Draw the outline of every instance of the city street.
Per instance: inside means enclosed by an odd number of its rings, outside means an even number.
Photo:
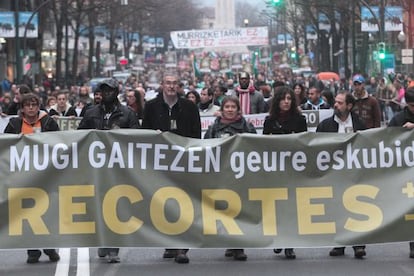
[[[348,247],[344,257],[328,257],[329,248],[303,249],[296,249],[297,260],[285,260],[283,253],[276,256],[271,249],[247,249],[248,258],[246,262],[235,261],[231,258],[224,258],[224,249],[195,249],[189,251],[190,264],[176,264],[172,259],[161,259],[163,249],[122,248],[120,251],[121,263],[117,264],[109,264],[104,260],[97,258],[97,249],[60,249],[61,260],[57,265],[49,262],[45,255],[42,255],[39,264],[26,265],[26,251],[0,251],[0,275],[17,275],[21,276],[30,275],[76,275],[80,276],[97,275],[176,275],[184,276],[189,275],[287,275],[373,275],[377,276],[386,275],[414,275],[414,259],[408,258],[408,243],[396,243],[381,245],[367,245],[367,257],[363,260],[354,259],[352,248]]]

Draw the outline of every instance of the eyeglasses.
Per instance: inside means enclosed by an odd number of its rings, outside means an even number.
[[[178,85],[178,81],[165,81],[165,85],[169,86],[173,85],[171,86],[175,86]]]
[[[362,83],[356,82],[353,83],[355,87],[356,86],[362,85]]]
[[[24,102],[23,107],[27,107],[32,108],[33,107],[37,107],[40,105],[37,103],[25,103]]]

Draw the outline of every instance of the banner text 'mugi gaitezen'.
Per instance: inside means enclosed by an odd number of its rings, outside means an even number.
[[[0,203],[8,208],[0,208],[0,215],[7,219],[0,221],[0,248],[79,246],[141,246],[166,247],[170,246],[201,247],[264,247],[341,245],[412,240],[414,236],[409,229],[414,226],[414,193],[412,169],[414,165],[414,133],[398,129],[382,129],[349,134],[323,133],[309,133],[275,136],[245,134],[222,139],[199,140],[180,137],[173,134],[145,130],[91,131],[73,131],[27,135],[4,135],[0,137],[3,146],[0,151],[5,160],[0,164],[3,193],[0,193]]]

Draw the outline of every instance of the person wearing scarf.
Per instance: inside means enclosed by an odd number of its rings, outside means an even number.
[[[240,103],[237,97],[233,96],[225,96],[223,99],[222,104],[220,108],[221,116],[218,116],[213,124],[209,126],[208,130],[205,134],[204,139],[217,138],[222,138],[229,137],[241,133],[252,133],[257,134],[256,130],[252,124],[250,123],[242,116],[241,111]],[[233,257],[235,260],[244,261],[247,259],[247,255],[244,253],[244,249],[228,249],[224,252],[226,257]]]
[[[239,98],[241,109],[242,114],[246,115],[250,114],[254,114],[261,113],[265,112],[265,103],[263,95],[258,91],[257,92],[252,82],[250,79],[250,75],[246,72],[241,72],[239,75],[239,86],[236,87],[235,91]]]

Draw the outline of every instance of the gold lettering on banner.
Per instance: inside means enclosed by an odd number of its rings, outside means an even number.
[[[288,188],[277,188],[267,189],[263,189],[249,189],[249,200],[261,201],[262,212],[263,234],[266,235],[272,235],[276,236],[278,234],[277,227],[277,214],[276,201],[281,200],[288,200]]]
[[[47,211],[49,207],[49,197],[46,191],[39,188],[11,188],[8,190],[9,216],[9,235],[14,236],[20,236],[23,232],[23,223],[25,220],[29,224],[35,235],[46,235],[50,234],[48,229],[42,217]],[[33,207],[23,208],[23,200],[31,200],[34,202]]]
[[[356,185],[349,188],[344,192],[343,197],[343,203],[345,208],[349,211],[356,214],[362,215],[368,218],[365,220],[357,220],[352,218],[348,218],[344,226],[344,228],[350,231],[357,232],[366,232],[371,231],[377,228],[382,224],[383,218],[383,214],[381,209],[377,206],[373,204],[367,202],[359,201],[357,197],[365,197],[375,199],[379,191],[377,187],[369,185]]]
[[[204,189],[202,192],[202,205],[203,231],[205,235],[218,235],[217,226],[217,222],[221,222],[226,230],[231,235],[243,235],[242,231],[236,222],[235,219],[241,212],[242,205],[240,197],[237,193],[231,190],[223,189]],[[220,210],[215,209],[215,203],[219,201],[226,201],[228,205],[226,209]]]
[[[93,217],[94,206],[88,207],[87,202],[101,201],[101,195],[96,195],[95,185],[80,185],[60,186],[58,192],[59,211],[54,214],[50,209],[50,203],[53,193],[39,188],[8,188],[9,232],[11,236],[23,235],[25,223],[30,227],[34,235],[50,235],[48,228],[54,225],[46,225],[45,221],[57,221],[59,228],[58,234],[67,235],[96,234],[98,225],[104,225],[116,235],[128,235],[139,231],[144,226],[144,221],[133,215],[131,211],[137,209],[132,205],[145,200],[140,190],[133,186],[124,184],[113,186],[102,195],[102,219],[86,221],[86,217]],[[256,188],[248,189],[248,201],[243,201],[238,191],[227,189],[201,189],[201,204],[199,209],[195,207],[190,194],[181,188],[173,187],[164,187],[155,191],[144,203],[143,212],[149,211],[149,221],[160,233],[171,236],[185,234],[194,224],[196,211],[201,212],[202,234],[207,235],[245,235],[241,225],[243,218],[239,218],[244,208],[249,208],[253,201],[257,201],[261,209],[257,215],[263,226],[263,236],[278,236],[278,225],[283,222],[278,222],[277,205],[279,201],[289,201],[289,188]],[[308,187],[294,188],[296,196],[296,217],[298,228],[298,235],[335,234],[337,230],[337,225],[335,221],[322,220],[327,208],[323,200],[333,204],[333,186],[325,187]],[[369,185],[354,185],[345,190],[342,199],[345,210],[349,213],[343,228],[352,232],[370,232],[380,227],[383,221],[383,211],[372,202],[380,192],[377,187]],[[118,206],[121,199],[126,199],[128,206],[125,212],[130,217],[124,218]],[[46,214],[50,216],[56,216],[55,220],[45,219]],[[171,200],[176,204],[176,208],[170,208]],[[220,232],[223,228],[226,233]],[[150,202],[148,207],[145,202]]]
[[[156,191],[153,196],[150,205],[150,213],[151,219],[155,228],[162,233],[169,235],[177,235],[181,234],[185,232],[190,228],[193,223],[194,219],[194,207],[190,197],[185,191],[179,188],[173,187],[165,187]],[[175,200],[179,207],[180,213],[179,218],[174,222],[168,221],[165,210],[165,205],[169,199]]]
[[[86,197],[91,197],[95,196],[95,186],[91,185],[75,185],[73,186],[67,186],[59,187],[59,230],[60,234],[92,234],[96,232],[95,222],[92,221],[78,222],[73,221],[74,215],[86,215],[87,213],[86,202],[73,202],[73,198]]]
[[[118,216],[117,211],[117,207],[118,201],[122,198],[127,198],[131,204],[137,203],[143,199],[143,197],[140,191],[134,187],[129,185],[119,185],[111,188],[105,195],[103,202],[103,217],[108,228],[115,233],[125,235],[133,233],[139,230],[142,225],[143,225],[143,221],[133,216],[132,216],[126,221],[121,221]]]
[[[336,232],[335,222],[312,222],[312,216],[321,216],[325,215],[325,204],[312,204],[311,201],[312,199],[323,198],[333,198],[333,194],[332,187],[311,187],[309,188],[297,188],[296,191],[297,204],[298,222],[298,229],[300,235],[316,234],[332,234]]]

